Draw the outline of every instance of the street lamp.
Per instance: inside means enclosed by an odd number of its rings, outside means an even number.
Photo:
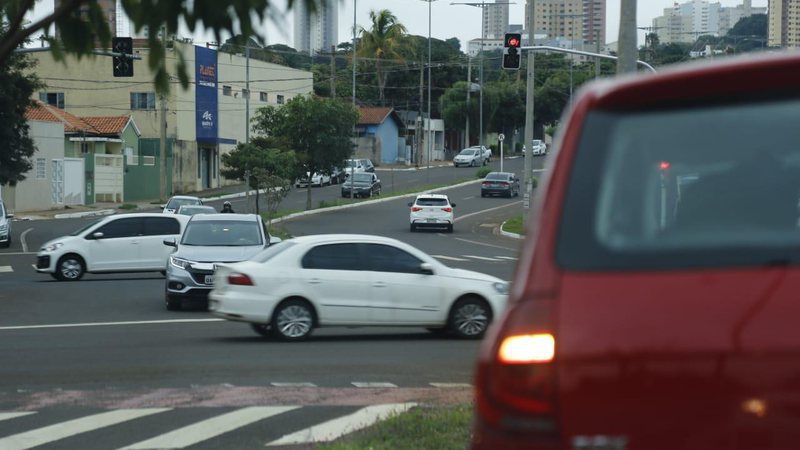
[[[430,169],[430,163],[432,150],[431,131],[432,120],[431,103],[431,86],[432,82],[431,73],[431,3],[437,0],[422,0],[428,3],[428,22],[429,27],[428,32],[428,89],[427,110],[428,108],[428,124],[426,136],[427,160],[427,168]],[[430,177],[430,172],[428,169],[427,174],[428,180]]]
[[[357,25],[356,20],[357,4],[357,0],[354,0],[353,27],[353,39],[352,48],[353,60],[352,83],[352,102],[354,109],[356,106],[356,43]],[[354,178],[353,178],[355,166],[355,161],[351,159],[350,164],[350,183],[351,181],[350,196],[352,201],[354,198]],[[355,125],[353,131],[353,135],[355,138]]]
[[[574,50],[575,37],[575,18],[584,17],[583,14],[560,14],[559,17],[564,18],[571,18],[571,29],[570,49]],[[570,88],[569,101],[571,106],[573,97],[573,62],[572,57],[569,57],[569,66]]]

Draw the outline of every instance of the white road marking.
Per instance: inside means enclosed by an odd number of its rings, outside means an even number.
[[[270,407],[248,407],[207,419],[123,448],[122,450],[168,449],[180,449],[189,447],[220,435],[261,420],[299,408],[299,406],[274,406]]]
[[[35,411],[31,411],[29,412],[10,412],[0,413],[0,421],[5,420],[6,420],[29,415],[37,413]]]
[[[439,388],[471,388],[472,386],[471,384],[467,383],[429,383],[431,386]]]
[[[485,257],[473,255],[462,255],[468,258],[470,258],[487,261],[496,262],[501,261],[495,258]]]
[[[523,203],[521,199],[520,201],[509,203],[495,207],[466,214],[455,218],[454,222],[458,222],[464,219],[477,215],[489,212],[500,209],[505,208]]]
[[[468,259],[461,258],[449,256],[441,255],[430,255],[435,258],[440,259],[455,261],[468,261]]]
[[[511,260],[515,261],[519,259],[516,257],[499,256],[495,256],[495,257],[500,259]]]
[[[478,245],[495,248],[502,249],[510,251],[516,251],[516,249],[497,245],[490,244],[483,242],[475,241],[467,239],[461,238],[455,238],[455,239],[460,241]]]
[[[547,171],[547,169],[533,169],[532,172],[543,172]]]
[[[162,320],[140,321],[110,322],[88,323],[58,324],[37,325],[15,326],[10,326],[0,327],[0,331],[7,330],[43,329],[48,328],[68,328],[83,327],[106,326],[135,325],[161,324],[184,323],[194,323],[217,322],[225,321],[225,319],[176,319],[172,320]]]
[[[148,409],[121,409],[92,415],[13,435],[0,439],[0,449],[7,450],[23,450],[42,445],[79,434],[158,413],[170,410],[170,408],[150,408]]]
[[[34,255],[37,253],[35,252],[2,252],[4,253],[0,253],[0,256],[21,255]]]
[[[22,234],[21,232],[20,239],[23,253],[24,252],[28,252],[28,246],[26,241],[26,237],[28,233],[34,229],[35,228],[27,228]]]
[[[317,387],[314,383],[306,382],[273,382],[270,384],[274,387]]]
[[[0,273],[8,273],[13,272],[13,270],[12,266],[0,266]]]
[[[305,444],[320,442],[329,442],[347,434],[369,426],[392,415],[403,413],[416,405],[416,403],[400,403],[396,404],[374,405],[363,408],[352,414],[334,419],[284,436],[277,440],[270,442],[265,446],[275,446]]]
[[[464,197],[463,200],[469,200],[477,197],[475,196],[470,196],[468,197]]]
[[[398,386],[392,383],[384,382],[351,382],[352,385],[358,388],[397,388]]]

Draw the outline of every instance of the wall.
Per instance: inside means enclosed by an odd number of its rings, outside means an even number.
[[[30,161],[34,162],[32,170],[25,174],[27,178],[19,183],[15,187],[3,186],[2,197],[8,209],[14,211],[46,210],[56,206],[52,203],[51,194],[52,160],[64,157],[64,126],[60,123],[29,121],[30,130],[29,132],[37,149]],[[36,158],[45,158],[46,176],[41,180],[36,180]]]
[[[396,122],[388,116],[382,125],[377,128],[376,132],[376,136],[381,145],[381,162],[386,163],[396,163],[398,159],[398,139],[399,129]]]

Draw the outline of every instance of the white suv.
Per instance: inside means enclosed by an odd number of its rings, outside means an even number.
[[[420,228],[445,228],[448,233],[453,233],[455,203],[450,203],[448,196],[441,194],[422,194],[417,196],[415,201],[408,204],[410,208],[410,231],[413,232]]]
[[[462,150],[459,154],[454,157],[453,161],[454,167],[465,166],[481,166],[485,164],[484,151],[479,147],[470,147]]]
[[[108,216],[92,223],[67,236],[58,238],[45,243],[37,254],[36,270],[41,273],[48,273],[58,280],[77,281],[86,273],[99,273],[165,271],[168,257],[173,249],[162,244],[165,239],[178,239],[191,216],[173,214],[167,215],[155,213],[135,213]]]

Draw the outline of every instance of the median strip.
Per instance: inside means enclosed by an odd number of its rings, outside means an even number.
[[[0,327],[0,331],[13,330],[38,329],[59,328],[72,328],[85,327],[108,326],[139,325],[164,324],[189,323],[223,322],[225,319],[176,319],[174,320],[162,320],[140,321],[107,322],[91,323],[54,324],[14,326],[6,326]]]

